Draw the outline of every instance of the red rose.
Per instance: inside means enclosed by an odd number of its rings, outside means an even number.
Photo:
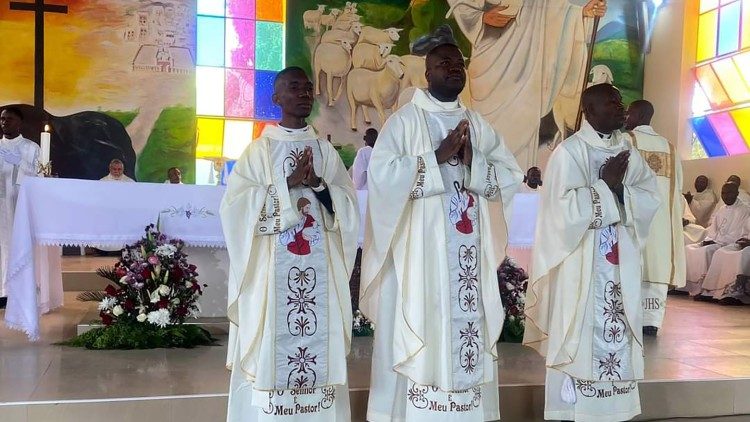
[[[122,267],[118,267],[115,272],[116,276],[120,278],[124,277],[127,273],[127,271],[126,269]]]
[[[107,285],[107,286],[105,289],[106,294],[110,296],[116,296],[118,292],[118,289],[111,285]]]
[[[113,317],[110,315],[102,311],[101,313],[100,311],[100,316],[104,325],[107,326],[111,325],[113,322]]]
[[[148,267],[141,270],[140,275],[145,279],[149,279],[151,276],[151,272]]]
[[[163,300],[159,300],[156,304],[158,309],[167,309],[169,306],[169,301],[165,299],[161,299]]]
[[[123,309],[130,311],[134,310],[135,306],[133,305],[135,305],[132,299],[126,299],[122,304]]]
[[[182,307],[178,307],[175,311],[175,315],[179,317],[183,317],[187,315],[188,313],[188,312],[187,308],[180,306]]]

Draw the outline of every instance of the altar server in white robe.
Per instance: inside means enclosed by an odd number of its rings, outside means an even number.
[[[562,143],[552,154],[545,175],[534,256],[533,272],[526,298],[526,326],[524,342],[546,356],[545,419],[606,422],[627,420],[641,413],[637,380],[643,379],[643,365],[641,287],[641,252],[648,236],[651,221],[660,203],[655,175],[631,143],[630,137],[619,130],[625,121],[624,110],[619,91],[607,83],[585,89],[582,99],[586,120],[579,131]]]
[[[673,146],[667,139],[657,134],[650,125],[654,112],[653,104],[645,100],[637,100],[630,105],[625,128],[631,132],[634,145],[656,176],[659,195],[661,204],[651,225],[651,229],[642,254],[643,266],[642,300],[643,312],[643,335],[656,335],[665,315],[667,291],[671,287],[683,287],[685,283],[685,259],[683,225],[682,167],[680,159]]]
[[[701,296],[697,299],[706,298],[701,294],[703,279],[707,272],[714,254],[720,248],[734,243],[742,237],[744,226],[750,216],[750,207],[738,200],[738,185],[728,182],[722,187],[721,196],[724,205],[719,208],[713,216],[704,241],[686,246],[687,280],[688,284],[686,288],[691,294]]]
[[[714,253],[713,257],[702,286],[702,294],[718,300],[720,305],[741,305],[750,303],[750,296],[747,295],[744,277],[750,276],[750,228],[750,217],[745,224],[741,238],[734,243],[723,247]]]
[[[738,191],[738,199],[747,205],[750,205],[750,194],[746,190],[742,188],[742,182],[741,178],[737,175],[730,175],[726,181],[737,184],[739,188]]]
[[[448,0],[452,14],[461,30],[472,45],[471,59],[469,67],[471,106],[491,124],[495,130],[503,134],[508,146],[524,169],[538,164],[537,155],[539,147],[539,127],[541,119],[555,108],[555,117],[561,125],[564,119],[570,126],[574,125],[582,82],[586,77],[587,38],[591,32],[591,18],[605,15],[608,3],[603,0]]]
[[[0,299],[3,304],[7,295],[6,282],[15,210],[21,183],[25,177],[37,177],[37,166],[40,149],[38,145],[32,141],[23,137],[21,133],[21,125],[23,121],[23,113],[15,107],[7,107],[0,111],[0,127],[2,134],[0,141]]]
[[[696,219],[691,210],[687,201],[684,197],[682,199],[684,212],[683,215],[683,225],[684,243],[685,245],[700,242],[706,237],[706,228],[696,224]]]
[[[350,414],[346,359],[350,348],[352,324],[351,301],[348,284],[356,252],[358,213],[355,192],[350,178],[337,152],[329,142],[322,140],[306,122],[313,106],[312,83],[301,68],[288,68],[278,73],[272,100],[282,108],[282,118],[278,126],[267,126],[260,137],[249,145],[235,165],[221,207],[221,218],[230,260],[228,293],[230,326],[227,366],[232,370],[227,420],[231,422],[264,421],[349,422]]]
[[[696,218],[696,223],[704,227],[708,227],[711,221],[711,217],[717,203],[717,197],[714,191],[710,185],[710,180],[704,175],[700,175],[695,179],[694,186],[696,190],[695,195],[688,191],[686,198],[690,206],[692,212]]]
[[[499,261],[496,252],[504,253],[505,233],[494,237],[492,232],[504,214],[500,207],[491,215],[489,201],[508,207],[523,178],[523,173],[498,133],[477,113],[466,108],[457,98],[465,84],[464,58],[451,36],[436,40],[426,57],[427,90],[416,90],[412,99],[387,120],[372,154],[368,176],[369,204],[362,272],[361,310],[376,323],[367,419],[372,422],[389,421],[482,421],[499,419],[496,343],[503,323],[503,309],[497,285],[496,271]]]

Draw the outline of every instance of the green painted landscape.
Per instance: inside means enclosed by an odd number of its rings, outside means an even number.
[[[162,111],[152,130],[145,147],[138,157],[136,168],[136,176],[139,181],[160,183],[165,181],[167,177],[167,170],[172,167],[180,167],[184,183],[195,183],[195,136],[196,130],[195,109],[191,107],[168,107]]]

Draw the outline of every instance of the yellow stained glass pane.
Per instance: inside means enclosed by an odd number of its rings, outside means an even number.
[[[286,1],[276,0],[256,0],[256,19],[260,20],[280,22],[284,22],[285,18],[285,5]]]
[[[196,158],[218,158],[222,157],[222,148],[224,136],[224,120],[213,118],[197,118],[197,135]]]
[[[227,120],[225,126],[224,136],[223,155],[225,158],[232,159],[238,159],[244,151],[247,146],[252,142],[253,136],[253,121]]]
[[[719,4],[719,0],[700,0],[700,13],[703,13],[710,10],[715,9],[717,8]]]
[[[746,108],[731,111],[730,114],[734,121],[746,144],[750,147],[750,107]]]
[[[732,105],[731,101],[725,91],[710,65],[706,65],[696,68],[696,76],[699,83],[709,100],[714,109],[727,107]]]
[[[744,52],[746,53],[739,54],[732,57],[745,83],[750,87],[750,52]]]
[[[743,0],[742,8],[741,23],[742,32],[741,37],[741,41],[740,45],[742,49],[750,47],[750,0]]]
[[[715,57],[716,53],[718,22],[718,10],[713,10],[699,16],[696,61],[700,62]]]
[[[711,64],[727,94],[734,104],[745,102],[750,100],[750,89],[740,74],[739,70],[735,65],[734,61],[730,58],[726,58]]]

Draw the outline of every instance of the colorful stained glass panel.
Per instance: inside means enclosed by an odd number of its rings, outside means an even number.
[[[695,132],[705,151],[709,157],[716,157],[725,156],[726,152],[714,130],[706,117],[702,116],[703,117],[695,117],[691,119],[691,123]]]
[[[716,57],[716,47],[718,35],[717,33],[718,27],[718,10],[713,10],[699,16],[697,44],[696,61],[699,62]]]
[[[711,64],[715,72],[722,84],[731,101],[735,104],[748,101],[750,100],[750,89],[740,74],[740,72],[731,57],[717,61]]]
[[[272,102],[273,86],[274,80],[277,72],[263,71],[258,70],[255,74],[255,90],[254,94],[255,106],[255,118],[265,120],[277,120],[281,118],[281,111],[279,107]]]
[[[226,75],[225,98],[225,116],[230,117],[249,118],[253,118],[254,100],[254,74],[253,70],[226,69]]]
[[[694,83],[694,88],[692,102],[692,112],[694,116],[702,115],[711,109],[711,105],[702,89],[698,83]]]
[[[745,83],[750,87],[750,52],[747,52],[732,56],[732,58],[740,72],[741,75]]]
[[[255,25],[253,21],[241,19],[226,19],[226,67],[245,69],[250,69],[254,68],[255,52]]]
[[[723,112],[710,115],[707,117],[710,123],[722,144],[729,155],[743,154],[748,152],[748,148],[738,130],[732,118],[728,112]]]
[[[197,66],[196,71],[196,112],[198,115],[221,116],[224,114],[224,68],[206,67]]]
[[[227,17],[251,19],[255,18],[255,0],[226,0],[226,15]]]
[[[278,22],[282,22],[285,20],[284,15],[284,4],[287,2],[280,0],[256,0],[256,17],[258,20],[262,20]]]
[[[222,147],[224,136],[224,120],[219,118],[197,118],[197,135],[196,158],[219,158],[222,154]]]
[[[223,151],[223,156],[227,158],[234,159],[238,159],[247,146],[252,141],[253,127],[253,121],[226,120],[225,125]]]
[[[224,66],[224,18],[199,16],[197,18],[197,64],[200,66]]]
[[[750,0],[742,0],[742,9],[741,26],[742,32],[740,45],[742,49],[750,47]]]
[[[256,24],[256,45],[255,49],[256,53],[256,69],[280,71],[283,67],[283,40],[284,34],[283,25],[279,23],[258,21]]]
[[[737,109],[730,112],[730,116],[731,115],[739,131],[743,138],[746,145],[750,148],[750,107],[746,107],[748,108]]]
[[[700,9],[699,7],[700,13],[702,13],[717,8],[719,4],[719,0],[700,0]]]
[[[740,33],[741,2],[737,1],[736,2],[722,6],[719,13],[719,32],[717,54],[722,55],[737,51],[739,49]]]
[[[709,64],[696,68],[696,76],[700,85],[707,96],[713,108],[724,108],[732,105],[730,100],[716,75]]]
[[[197,14],[201,15],[224,16],[225,10],[225,0],[197,0]]]

